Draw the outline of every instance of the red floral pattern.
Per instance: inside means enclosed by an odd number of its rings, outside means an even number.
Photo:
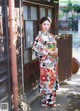
[[[42,74],[44,75],[41,75],[40,79],[42,80],[40,81],[46,82],[47,78],[46,75]]]
[[[44,67],[40,67],[40,71],[41,75],[45,75],[47,72],[45,68]]]

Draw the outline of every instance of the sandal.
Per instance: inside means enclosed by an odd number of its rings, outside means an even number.
[[[56,106],[55,102],[54,104],[46,104],[46,102],[41,102],[41,106],[48,107],[56,107]]]

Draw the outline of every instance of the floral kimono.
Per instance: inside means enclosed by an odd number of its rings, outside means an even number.
[[[39,58],[40,64],[40,80],[39,87],[39,91],[43,96],[43,100],[41,101],[44,101],[48,106],[49,104],[49,106],[54,104],[56,101],[56,91],[58,88],[58,68],[57,70],[58,64],[58,57],[51,56],[50,53],[49,55],[47,49],[52,50],[55,52],[57,49],[58,51],[57,44],[57,43],[53,35],[49,33],[45,33],[41,32],[41,34],[40,34],[36,37],[34,42],[33,44],[33,48],[32,48],[35,53],[35,55]]]

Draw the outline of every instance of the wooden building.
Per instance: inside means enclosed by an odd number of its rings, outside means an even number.
[[[22,81],[24,85],[24,91],[27,93],[33,89],[34,89],[35,86],[39,79],[39,69],[38,62],[36,59],[32,59],[32,47],[31,45],[35,38],[38,33],[40,27],[39,26],[39,22],[42,16],[49,16],[52,20],[51,32],[56,35],[58,31],[57,27],[58,23],[58,4],[54,5],[51,1],[45,0],[14,0],[15,2],[15,24],[16,42],[17,63],[18,69],[18,80],[20,85],[18,86],[22,85]],[[11,64],[11,56],[10,37],[9,33],[10,27],[9,8],[9,1],[7,0],[0,0],[0,91],[0,103],[4,102],[8,102],[9,104],[9,109],[11,109],[11,97],[12,93],[11,70],[12,69]],[[23,57],[21,54],[21,47],[23,50]],[[21,69],[23,63],[23,75]],[[21,58],[23,58],[23,61],[21,61]],[[21,44],[21,39],[22,41],[22,47]],[[22,34],[22,38],[21,36]],[[23,80],[22,78],[23,77]]]

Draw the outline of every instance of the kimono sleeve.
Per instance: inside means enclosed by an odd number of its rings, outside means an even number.
[[[57,39],[56,36],[57,35],[49,34],[54,38],[53,42],[54,42],[55,49],[54,47],[54,52],[57,53],[58,53]]]
[[[37,36],[34,42],[33,41],[32,49],[37,57],[43,56],[46,55],[47,57],[48,53],[48,52],[43,43],[45,41],[43,41],[41,36]]]

